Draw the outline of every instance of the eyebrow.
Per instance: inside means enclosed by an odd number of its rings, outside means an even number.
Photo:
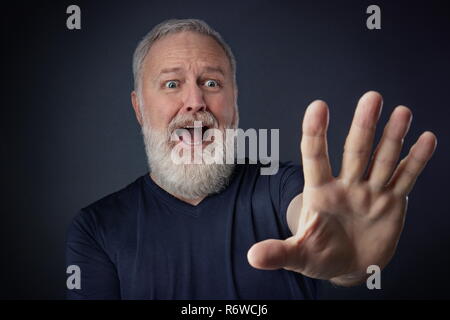
[[[160,72],[158,76],[158,79],[161,75],[165,74],[170,73],[176,73],[181,71],[182,69],[179,67],[174,67],[170,68],[163,68]]]
[[[159,79],[163,74],[174,73],[178,73],[182,71],[182,68],[180,67],[173,67],[171,68],[163,68],[160,72],[157,78]],[[225,74],[221,67],[213,67],[209,66],[204,68],[204,72],[215,73],[219,73],[225,76]]]
[[[224,77],[225,75],[225,74],[223,70],[221,69],[223,68],[217,67],[205,67],[205,71],[208,72],[215,73],[219,73],[223,75]]]

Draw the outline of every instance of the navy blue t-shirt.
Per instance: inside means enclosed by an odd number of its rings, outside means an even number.
[[[184,202],[171,195],[154,183],[148,173],[140,177],[124,188],[99,200],[80,210],[73,220],[68,230],[66,248],[66,264],[79,266],[81,273],[81,289],[67,290],[67,298],[72,299],[278,299],[315,299],[318,281],[294,272],[285,270],[259,270],[250,266],[247,259],[247,251],[255,243],[269,238],[284,239],[291,235],[286,218],[287,208],[290,202],[303,188],[303,176],[300,166],[289,163],[281,163],[278,173],[274,175],[260,175],[261,164],[237,164],[229,184],[221,193],[208,196],[196,206]]]

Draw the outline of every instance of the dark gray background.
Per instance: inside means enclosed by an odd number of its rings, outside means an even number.
[[[448,100],[450,65],[449,31],[450,27],[449,10],[444,1],[206,1],[171,0],[167,1],[39,1],[2,6],[2,88],[1,145],[2,169],[0,299],[62,299],[65,287],[64,242],[66,227],[78,209],[126,185],[147,171],[142,140],[129,98],[132,87],[131,58],[137,42],[151,27],[167,18],[201,18],[219,31],[232,48],[237,58],[241,128],[280,128],[282,160],[299,161],[300,122],[307,104],[317,98],[328,101],[331,112],[329,143],[335,173],[339,169],[341,150],[357,100],[368,89],[378,90],[384,97],[383,124],[396,104],[405,104],[413,110],[414,121],[404,146],[408,148],[423,130],[432,130],[438,137],[438,149],[410,196],[409,213],[396,255],[382,274],[382,290],[370,291],[363,286],[349,289],[333,288],[326,283],[322,298],[362,299],[449,298],[450,240],[449,191],[449,104]],[[366,6],[377,3],[382,9],[382,30],[371,31],[366,28]],[[82,31],[66,30],[66,7],[78,3],[82,12]]]

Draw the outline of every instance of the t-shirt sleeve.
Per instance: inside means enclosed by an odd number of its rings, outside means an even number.
[[[279,210],[280,218],[282,222],[284,231],[287,236],[291,236],[292,234],[289,228],[287,221],[287,210],[291,201],[293,200],[293,198],[302,192],[304,183],[303,176],[303,172],[301,166],[293,163],[289,162],[280,167],[279,178],[279,189],[277,190],[279,193]]]
[[[75,266],[79,267],[80,275],[80,288],[72,288],[66,287],[66,299],[120,299],[120,288],[116,268],[104,249],[101,238],[99,234],[94,215],[88,211],[80,210],[71,223],[67,231],[66,244],[66,269],[70,266]],[[67,274],[68,282],[73,279],[69,279],[73,273]]]
[[[287,210],[291,201],[292,201],[294,197],[303,192],[304,182],[303,170],[301,166],[292,162],[288,162],[280,166],[279,173],[275,184],[278,188],[277,192],[279,204],[278,208],[281,222],[282,222],[283,231],[286,237],[292,236],[292,235],[287,222]],[[303,291],[311,299],[317,299],[319,288],[321,288],[321,284],[320,280],[307,277],[303,275],[300,278]]]

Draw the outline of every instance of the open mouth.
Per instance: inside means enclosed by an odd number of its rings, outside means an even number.
[[[198,126],[196,127],[192,125],[193,126],[186,126],[182,128],[188,130],[191,135],[192,136],[193,136],[196,128],[198,129],[202,129],[201,130],[202,137],[206,131],[207,130],[209,129],[209,126]]]
[[[211,127],[209,126],[204,125],[196,126],[192,125],[188,125],[188,126],[181,127],[177,130],[177,134],[182,142],[190,146],[195,146],[206,142],[208,142],[203,140],[204,135],[206,131]],[[185,130],[180,130],[180,129],[184,129]]]

